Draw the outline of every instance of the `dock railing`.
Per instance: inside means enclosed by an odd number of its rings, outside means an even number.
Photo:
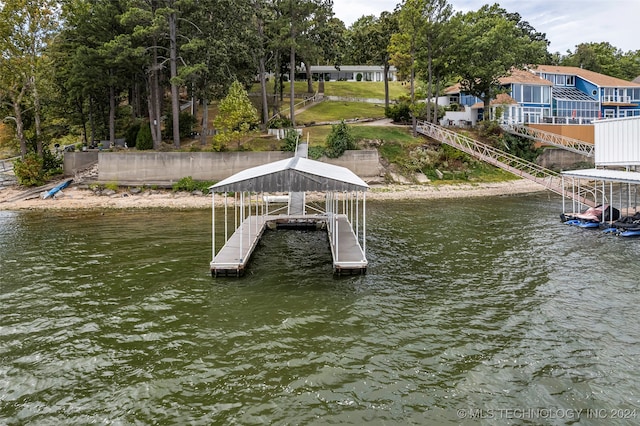
[[[535,141],[554,146],[589,157],[593,157],[594,153],[594,144],[550,132],[545,131],[520,124],[502,124],[501,127],[506,131],[515,135],[524,137]]]
[[[419,133],[451,146],[487,163],[491,164],[515,175],[532,181],[555,193],[574,200],[587,206],[595,206],[598,200],[602,198],[597,189],[589,190],[589,192],[576,193],[565,188],[562,178],[558,173],[526,160],[464,135],[429,122],[419,121],[417,129]]]

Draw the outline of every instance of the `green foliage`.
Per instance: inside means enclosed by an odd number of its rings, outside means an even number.
[[[285,138],[284,138],[282,146],[282,150],[288,152],[295,152],[299,139],[299,133],[294,129],[288,129],[285,134]]]
[[[385,141],[379,148],[379,152],[380,156],[386,160],[391,163],[397,163],[404,155],[404,148],[402,144],[395,141]]]
[[[332,125],[332,129],[327,138],[326,143],[327,147],[326,152],[327,157],[332,158],[340,157],[346,150],[356,149],[355,139],[351,132],[351,129],[343,120],[340,124]]]
[[[599,43],[582,43],[577,45],[573,53],[570,52],[560,60],[560,65],[578,67],[630,81],[640,75],[640,50],[632,51],[625,53],[613,46],[607,42],[601,42]]]
[[[209,194],[209,187],[216,183],[212,181],[198,181],[194,180],[190,175],[186,177],[182,178],[172,186],[173,191],[183,191],[187,192],[200,191],[204,194]]]
[[[438,160],[442,166],[448,167],[456,163],[468,162],[471,161],[471,157],[467,154],[461,151],[446,144],[441,144],[439,151],[440,155]]]
[[[57,174],[61,174],[63,170],[62,169],[63,159],[55,154],[49,148],[44,148],[42,155],[42,164],[43,172],[46,178]]]
[[[399,123],[405,123],[411,121],[411,106],[409,102],[404,101],[391,105],[386,109],[385,114],[386,118],[391,118],[394,122]]]
[[[485,120],[480,123],[479,128],[479,133],[482,138],[486,139],[491,142],[494,146],[500,148],[499,140],[503,132],[498,122],[491,120]]]
[[[505,133],[501,137],[502,149],[510,153],[511,154],[530,162],[534,162],[542,152],[543,148],[534,148],[534,140]]]
[[[493,146],[527,161],[534,162],[542,152],[542,148],[535,149],[533,140],[524,137],[520,137],[503,132],[499,124],[495,121],[483,121],[479,127],[480,131],[480,136]]]
[[[290,119],[286,117],[279,116],[269,121],[268,127],[272,129],[280,129],[292,127],[293,125]]]
[[[523,22],[518,13],[509,13],[497,4],[482,6],[479,10],[456,14],[451,20],[451,39],[449,44],[453,69],[460,77],[461,90],[482,99],[486,104],[495,97],[499,89],[497,81],[500,77],[507,76],[513,68],[522,68],[528,65],[543,62],[547,54],[547,41],[544,34],[536,32],[527,22]]]
[[[14,170],[18,183],[25,186],[38,186],[44,184],[45,180],[43,166],[43,159],[34,152],[30,152],[24,156],[24,159],[18,159],[14,161]]]
[[[33,151],[26,154],[24,159],[18,159],[14,161],[14,172],[19,184],[26,186],[38,186],[44,184],[49,177],[62,173],[62,158],[57,156],[45,147],[43,150],[43,155],[39,156]]]
[[[312,146],[308,147],[308,158],[316,160],[320,158],[324,155],[325,155],[325,151],[324,147],[320,146]]]
[[[380,118],[384,116],[384,108],[380,105],[361,102],[326,101],[313,105],[295,116],[298,123],[328,122],[364,118]],[[368,83],[359,83],[363,85]]]
[[[140,122],[135,122],[130,125],[126,130],[125,135],[125,142],[128,147],[135,147],[137,143],[137,137],[142,125]],[[149,134],[150,136],[150,131]]]
[[[218,132],[214,137],[214,149],[221,150],[225,148],[229,142],[236,141],[239,147],[241,139],[247,136],[251,130],[257,127],[259,119],[256,109],[251,102],[246,91],[240,82],[234,81],[230,88],[226,97],[219,103],[218,114],[214,120],[214,126]]]
[[[196,124],[197,120],[189,111],[182,111],[179,115],[179,132],[180,138],[186,138],[190,136],[193,130],[193,126]],[[166,123],[166,135],[173,135],[173,121],[170,116]]]
[[[135,142],[136,149],[141,150],[148,150],[153,149],[153,141],[150,128],[148,124],[143,124],[140,128],[136,138],[136,144]]]
[[[105,189],[111,190],[114,191],[118,191],[119,187],[118,183],[116,182],[109,182],[104,185]]]

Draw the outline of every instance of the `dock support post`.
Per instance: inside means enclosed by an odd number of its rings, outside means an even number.
[[[215,247],[215,196],[215,192],[212,192],[212,262],[215,261],[215,254],[216,256]]]
[[[366,192],[363,192],[363,254],[366,260]]]

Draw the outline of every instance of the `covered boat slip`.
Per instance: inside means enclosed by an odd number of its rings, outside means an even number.
[[[212,197],[212,260],[210,266],[212,276],[242,276],[251,256],[266,229],[326,229],[333,260],[333,269],[336,274],[353,273],[365,273],[368,265],[366,257],[366,192],[368,185],[348,169],[296,156],[290,159],[275,162],[245,170],[222,181],[211,187]],[[223,197],[223,213],[216,213],[216,209],[220,210],[220,202],[216,202],[216,197]],[[223,235],[223,246],[218,250],[220,238],[216,239],[216,234]],[[307,196],[308,192],[316,193],[311,198]]]
[[[599,169],[587,169],[583,170],[575,170],[562,172],[563,187],[570,186],[572,194],[581,194],[592,202],[588,205],[576,201],[577,197],[573,197],[572,204],[567,204],[567,199],[563,197],[563,217],[574,217],[578,219],[588,220],[602,224],[611,224],[620,217],[633,215],[640,210],[639,204],[640,178],[640,172],[619,170]],[[589,219],[584,215],[596,210],[599,214],[598,219],[593,218]]]

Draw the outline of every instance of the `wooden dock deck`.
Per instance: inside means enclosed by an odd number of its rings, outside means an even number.
[[[333,260],[334,272],[338,274],[362,274],[366,272],[367,262],[362,248],[348,220],[346,215],[335,215],[336,227],[336,238],[332,236],[332,231],[328,225],[328,217],[324,215],[311,215],[301,216],[277,215],[268,216],[253,216],[246,218],[215,256],[210,265],[212,277],[225,276],[242,276],[253,252],[266,229],[295,229],[304,228],[327,229]]]

